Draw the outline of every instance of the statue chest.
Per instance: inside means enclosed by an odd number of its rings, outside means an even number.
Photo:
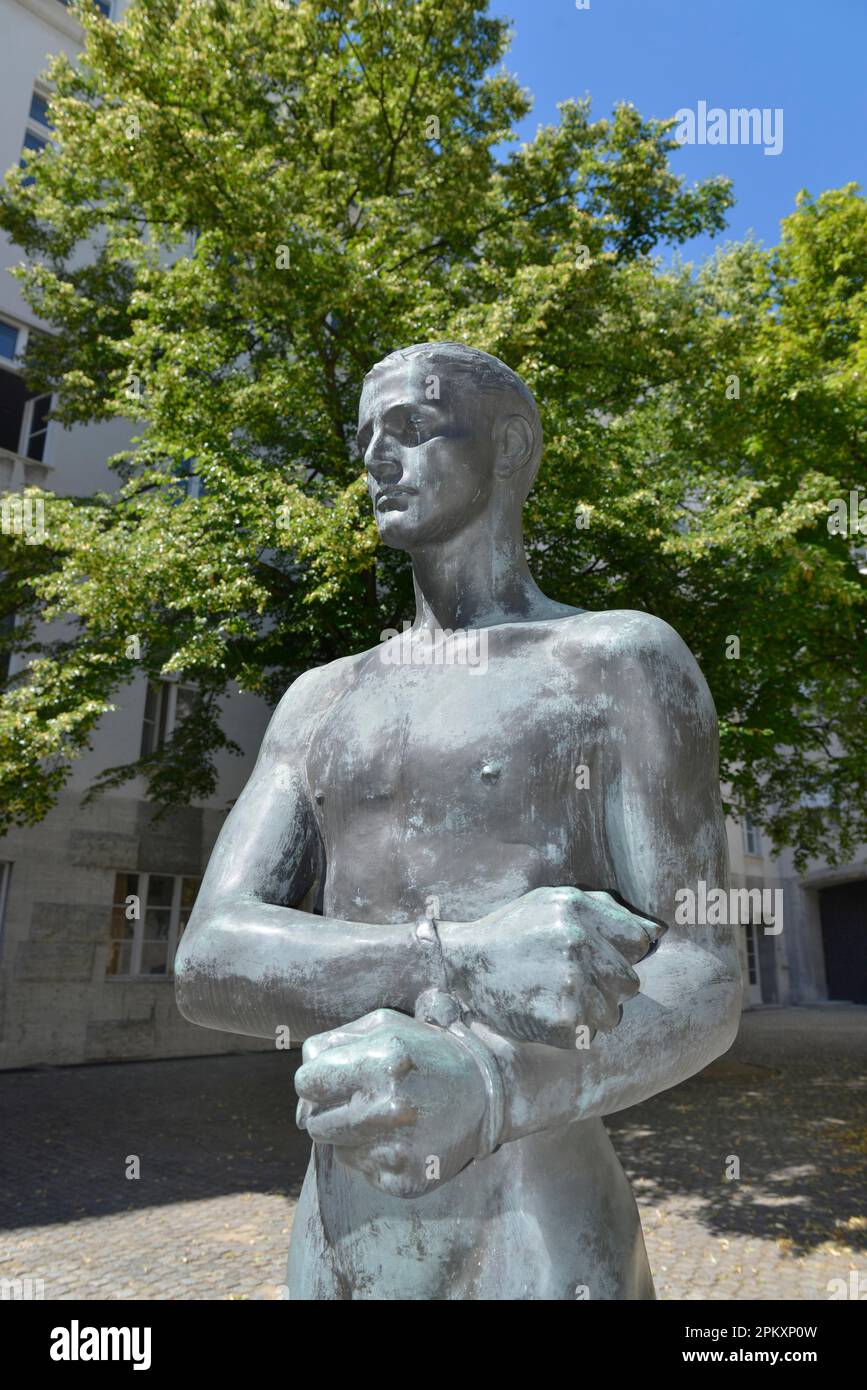
[[[556,665],[515,657],[488,658],[485,669],[475,666],[370,663],[359,680],[324,712],[307,765],[308,787],[323,829],[327,832],[366,815],[395,817],[410,830],[485,828],[490,833],[505,832],[523,821],[536,821],[540,830],[562,820],[565,803],[576,789],[590,790],[593,766],[598,764],[604,712],[594,702],[577,699],[573,684]]]

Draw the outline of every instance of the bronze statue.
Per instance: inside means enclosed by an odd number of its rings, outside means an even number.
[[[727,885],[727,851],[719,788],[717,720],[708,688],[690,652],[669,625],[641,611],[584,611],[547,599],[531,578],[523,546],[520,514],[540,461],[542,434],[536,403],[520,379],[496,358],[458,344],[433,342],[391,354],[369,373],[362,389],[358,435],[381,539],[412,556],[417,609],[412,629],[373,649],[306,672],[288,691],[273,717],[254,772],[219,837],[177,960],[177,997],[184,1016],[205,1026],[268,1038],[287,1027],[304,1046],[298,1117],[314,1144],[294,1224],[287,1276],[291,1299],[641,1299],[654,1297],[637,1208],[601,1119],[679,1083],[729,1047],[738,1027],[741,985],[737,951],[728,926],[679,926],[673,909],[678,888]],[[461,660],[468,641],[482,637],[485,662]]]

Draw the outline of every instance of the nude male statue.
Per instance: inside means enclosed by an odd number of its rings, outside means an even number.
[[[437,342],[391,354],[364,379],[358,435],[381,539],[412,556],[417,608],[409,644],[446,630],[438,661],[383,660],[383,646],[309,671],[292,685],[273,716],[254,772],[222,829],[177,959],[177,999],[184,1016],[202,1025],[266,1038],[285,1028],[306,1046],[295,1084],[313,1151],[293,1227],[286,1280],[292,1299],[646,1299],[655,1297],[636,1204],[600,1118],[681,1082],[729,1047],[738,1027],[741,985],[736,948],[728,927],[678,925],[674,894],[690,885],[727,886],[727,855],[718,781],[717,724],[710,693],[690,652],[669,625],[640,611],[588,612],[549,600],[531,579],[522,541],[521,510],[541,459],[541,427],[534,399],[519,378],[495,358],[460,345]],[[447,657],[462,634],[482,631],[487,642],[484,671]]]

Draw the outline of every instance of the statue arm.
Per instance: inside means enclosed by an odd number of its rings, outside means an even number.
[[[647,963],[636,967],[642,991],[624,1005],[621,1023],[610,1033],[597,1034],[587,1050],[571,1054],[545,1045],[513,1042],[476,1023],[474,1030],[494,1053],[504,1081],[507,1100],[506,1120],[502,1143],[539,1130],[559,1127],[572,1121],[610,1114],[641,1102],[695,1074],[732,1045],[737,1032],[741,989],[740,978],[708,950],[679,941],[661,947]]]
[[[300,906],[324,875],[324,857],[304,773],[304,756],[323,705],[335,694],[333,667],[308,672],[292,685],[272,718],[254,771],[224,824],[210,860],[191,918],[180,944],[175,963],[176,999],[182,1015],[201,1026],[274,1039],[278,1028],[287,1027],[293,1043],[361,1017],[376,1008],[387,1007],[411,1013],[418,994],[439,982],[435,960],[416,936],[415,924],[381,925],[326,918]]]
[[[563,1050],[542,1044],[514,1042],[478,1024],[474,1028],[493,1048],[503,1075],[507,1098],[505,1141],[536,1131],[626,1108],[686,1079],[730,1047],[740,1019],[741,975],[736,941],[731,925],[682,925],[676,920],[677,892],[704,880],[708,888],[728,888],[728,856],[718,777],[718,730],[712,698],[693,658],[675,633],[660,621],[635,614],[643,640],[636,649],[618,652],[613,687],[625,713],[611,748],[603,802],[605,836],[616,882],[596,886],[618,893],[635,911],[667,923],[668,929],[656,949],[635,967],[641,991],[623,1004],[621,1022],[609,1032],[597,1033],[586,1050]]]

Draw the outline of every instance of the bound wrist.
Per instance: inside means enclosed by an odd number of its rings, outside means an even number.
[[[469,1020],[461,1019],[461,1004],[455,996],[439,989],[429,989],[419,996],[415,1009],[415,1018],[447,1031],[471,1055],[480,1072],[485,1094],[485,1110],[480,1126],[476,1159],[483,1159],[495,1151],[501,1143],[506,1126],[506,1097],[503,1079],[495,1054],[472,1029]]]
[[[458,998],[463,1008],[473,1007],[466,987],[468,973],[465,967],[465,938],[467,923],[441,920],[436,914],[438,903],[434,897],[424,915],[419,918],[415,924],[414,933],[427,965],[427,987],[453,994]]]
[[[475,924],[459,921],[435,921],[444,965],[444,975],[447,982],[445,988],[459,999],[463,1010],[473,1010],[474,1006],[471,994],[472,962],[474,958],[470,951],[471,943],[470,930]]]

